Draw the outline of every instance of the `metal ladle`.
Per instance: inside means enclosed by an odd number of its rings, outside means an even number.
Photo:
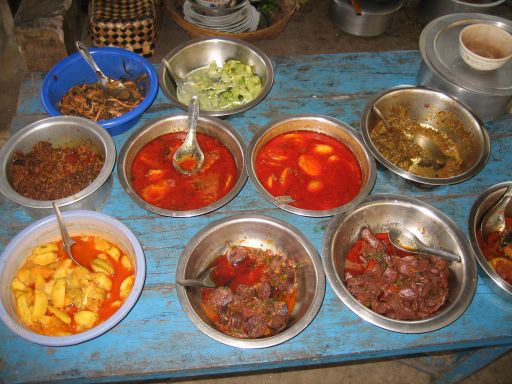
[[[512,216],[512,185],[508,187],[508,188],[504,195],[501,198],[485,215],[482,221],[481,225],[482,235],[484,240],[493,232],[504,232],[506,225],[505,220],[505,216]]]
[[[70,237],[65,224],[60,210],[58,206],[55,202],[51,202],[56,215],[62,239],[64,244],[64,248],[67,254],[72,261],[76,264],[82,266],[73,256],[71,248],[76,242]]]
[[[196,93],[196,83],[195,83],[191,81],[185,80],[175,75],[173,75],[173,72],[171,67],[169,63],[164,59],[163,58],[162,62],[170,78],[174,81],[177,86],[181,91],[183,93],[190,95],[192,95]]]
[[[451,261],[460,262],[461,260],[460,256],[451,252],[436,248],[431,247],[425,244],[416,236],[411,232],[404,228],[399,229],[397,228],[392,228],[388,234],[389,239],[394,246],[402,250],[414,253],[421,253],[438,256],[439,257]]]
[[[439,169],[443,168],[450,157],[445,155],[438,145],[433,140],[426,136],[418,133],[416,133],[412,139],[413,142],[431,155],[434,161],[434,168]],[[372,108],[379,118],[383,123],[388,130],[392,130],[392,126],[384,115],[379,108],[374,105],[373,104]]]
[[[213,270],[217,268],[217,264],[204,270],[194,279],[177,279],[176,281],[179,285],[187,287],[210,288],[214,288],[218,286],[211,278],[211,274]]]
[[[194,174],[202,168],[204,161],[204,155],[198,144],[196,137],[196,130],[199,114],[199,101],[198,97],[194,95],[191,99],[188,108],[188,130],[187,135],[183,143],[174,154],[172,161],[175,169],[181,173],[188,175]],[[193,164],[189,167],[184,167],[184,164]]]
[[[75,44],[79,53],[84,59],[91,67],[96,75],[104,91],[108,94],[117,98],[124,100],[128,99],[132,96],[129,90],[120,80],[115,80],[105,75],[101,70],[84,44],[79,41],[76,41]]]

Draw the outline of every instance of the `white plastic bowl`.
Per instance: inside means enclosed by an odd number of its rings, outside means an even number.
[[[477,70],[494,70],[504,65],[508,60],[512,58],[512,35],[503,29],[491,24],[480,23],[470,25],[462,29],[459,35],[459,48],[461,57],[468,65]]]
[[[15,309],[15,299],[11,287],[11,282],[17,271],[25,261],[34,246],[60,239],[60,234],[55,216],[48,216],[37,221],[23,230],[11,240],[0,256],[0,317],[7,327],[19,336],[34,343],[49,346],[65,346],[78,344],[101,335],[119,323],[128,313],[135,304],[143,288],[145,277],[145,257],[141,246],[134,234],[121,222],[107,215],[92,211],[76,210],[63,212],[63,217],[71,236],[87,234],[100,236],[110,241],[117,246],[126,254],[131,257],[135,267],[135,281],[132,290],[123,305],[109,318],[95,327],[84,332],[68,336],[47,336],[35,333],[26,328],[19,319]]]

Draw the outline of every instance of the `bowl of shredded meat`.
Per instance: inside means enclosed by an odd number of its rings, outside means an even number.
[[[95,73],[79,53],[72,54],[57,63],[46,75],[41,90],[41,98],[44,109],[52,116],[66,115],[84,117],[101,125],[112,135],[118,135],[132,128],[139,120],[143,114],[152,104],[158,93],[158,78],[155,70],[148,60],[141,56],[125,49],[110,47],[97,47],[89,50],[91,54],[103,73],[116,81],[108,84],[106,89],[102,88]],[[117,93],[113,91],[119,82],[125,86],[126,92]]]
[[[211,223],[198,232],[189,242],[183,251],[176,270],[176,279],[178,283],[188,279],[194,279],[208,271],[212,285],[207,287],[196,287],[177,285],[178,298],[186,314],[195,325],[208,336],[222,343],[239,348],[262,348],[276,345],[287,341],[304,331],[319,311],[325,292],[325,277],[319,256],[315,248],[304,235],[288,223],[267,216],[247,214],[228,217]]]
[[[79,209],[99,210],[110,195],[113,183],[112,172],[116,157],[116,149],[112,138],[107,131],[97,124],[85,118],[70,116],[56,116],[37,121],[25,127],[12,136],[0,150],[1,167],[0,178],[0,192],[10,201],[19,205],[34,218],[40,218],[53,213],[52,201],[56,202],[62,210]]]
[[[354,209],[332,219],[325,231],[322,248],[322,261],[327,278],[336,294],[344,304],[362,319],[384,329],[404,333],[421,333],[433,331],[448,325],[462,315],[473,299],[477,281],[476,262],[469,245],[461,229],[448,217],[437,209],[417,199],[399,195],[383,194],[369,197]],[[389,231],[394,228],[404,228],[412,232],[422,241],[432,247],[446,250],[460,256],[460,262],[448,261],[432,255],[401,250],[392,245],[388,237]]]

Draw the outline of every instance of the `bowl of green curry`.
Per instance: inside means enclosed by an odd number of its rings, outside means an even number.
[[[208,115],[221,117],[243,112],[255,106],[264,99],[272,87],[274,79],[274,73],[271,61],[261,50],[249,43],[237,39],[221,37],[209,37],[191,40],[175,48],[163,57],[158,76],[160,87],[164,94],[174,105],[186,110],[190,99],[193,95],[199,96],[201,113]]]

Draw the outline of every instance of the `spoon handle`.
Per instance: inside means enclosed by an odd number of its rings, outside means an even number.
[[[195,144],[196,138],[196,131],[199,114],[199,99],[195,94],[190,101],[188,112],[188,130],[186,138],[184,143],[189,146]]]
[[[208,288],[215,288],[215,284],[209,284],[202,281],[191,279],[178,279],[177,278],[176,283],[182,286],[189,287]]]
[[[78,51],[81,55],[92,68],[101,84],[105,88],[108,86],[109,79],[100,69],[96,63],[92,56],[84,44],[80,41],[76,41],[75,44]]]
[[[62,238],[63,239],[64,247],[68,255],[76,264],[80,265],[74,258],[71,250],[71,246],[76,242],[72,240],[68,232],[65,224],[60,210],[58,206],[54,200],[52,203],[57,219]]]
[[[441,249],[426,247],[425,247],[420,251],[422,252],[440,257],[449,261],[460,262],[462,258],[458,255],[448,251]]]

